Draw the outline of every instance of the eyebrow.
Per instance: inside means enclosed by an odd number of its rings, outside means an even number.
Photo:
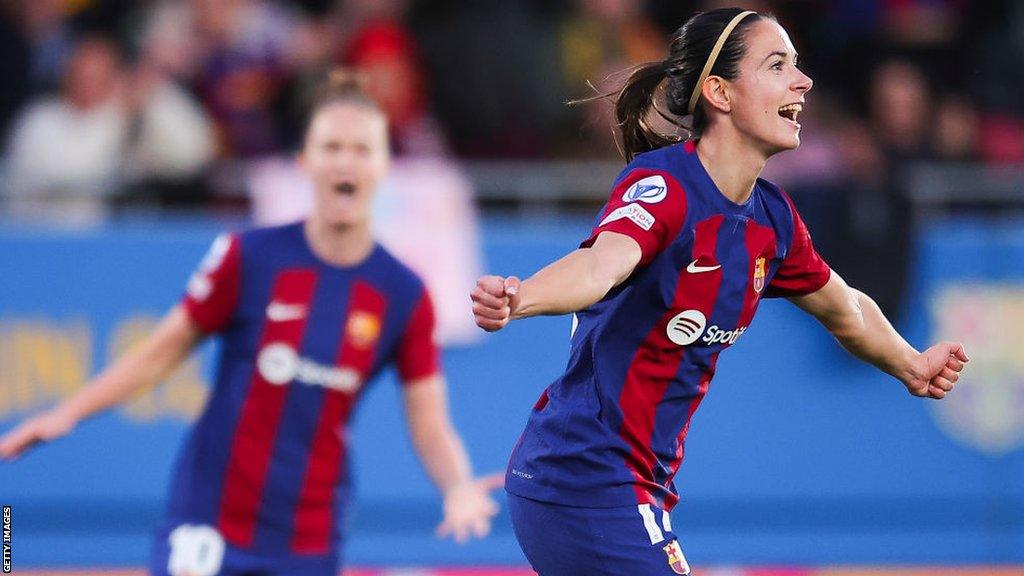
[[[779,56],[784,58],[789,54],[782,51],[773,51],[765,57],[762,61],[762,65],[768,60],[774,56]],[[794,61],[798,59],[799,54],[794,51],[793,56]]]

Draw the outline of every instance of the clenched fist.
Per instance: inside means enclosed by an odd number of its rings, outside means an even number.
[[[519,305],[520,299],[519,293],[520,285],[520,280],[515,277],[492,276],[481,277],[471,294],[474,316],[477,325],[488,332],[493,332],[502,328],[511,320]]]
[[[914,360],[910,378],[905,383],[909,392],[915,396],[940,399],[953,389],[965,365],[969,360],[961,343],[941,342],[920,353]]]

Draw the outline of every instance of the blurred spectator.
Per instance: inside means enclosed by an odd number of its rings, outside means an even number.
[[[73,52],[60,97],[46,97],[31,104],[18,119],[10,143],[10,166],[9,191],[12,201],[11,207],[16,213],[37,212],[61,213],[73,218],[90,218],[103,214],[106,202],[118,192],[119,169],[124,140],[128,127],[128,118],[123,110],[126,79],[116,47],[107,39],[91,38],[81,42]]]
[[[192,86],[216,122],[219,130],[221,153],[228,156],[247,158],[274,153],[282,148],[283,136],[274,113],[281,90],[295,64],[298,19],[296,15],[275,4],[258,0],[191,0],[187,2],[163,2],[152,13],[141,44],[148,57],[162,72],[169,72]]]
[[[397,155],[425,156],[447,154],[448,147],[440,125],[428,112],[428,95],[423,66],[416,41],[403,22],[405,1],[376,2],[361,8],[362,24],[352,35],[341,55],[341,61],[367,76],[369,91],[384,110],[389,121],[392,148]],[[365,0],[351,4],[366,5]],[[353,7],[348,13],[357,11]]]
[[[641,3],[634,0],[578,0],[576,11],[570,12],[561,27],[559,34],[562,76],[567,92],[579,98],[593,94],[591,86],[602,93],[614,89],[622,79],[616,74],[637,64],[663,59],[665,55],[665,33],[645,16]],[[566,113],[565,129],[561,131],[562,150],[577,155],[619,156],[608,129],[615,122],[611,107],[602,101],[583,106],[573,107],[579,113]]]
[[[633,65],[664,58],[664,33],[647,19],[638,3],[632,0],[578,0],[578,11],[571,13],[561,28],[562,71],[568,84],[581,87],[588,81],[596,81],[612,73]]]
[[[934,120],[934,133],[932,141],[934,155],[941,160],[959,162],[978,161],[980,154],[979,144],[981,127],[979,113],[972,103],[963,95],[951,94],[946,96],[938,103]]]
[[[8,181],[9,210],[19,214],[48,214],[66,219],[91,219],[106,213],[111,199],[119,193],[124,183],[134,180],[188,177],[201,169],[212,151],[211,136],[202,112],[182,91],[157,77],[148,75],[139,83],[123,63],[117,46],[107,38],[95,36],[82,40],[73,51],[61,93],[55,97],[44,97],[29,105],[18,119],[9,144],[10,174]]]
[[[928,87],[921,70],[909,62],[901,60],[888,60],[877,66],[870,78],[870,110],[872,126],[890,160],[907,161],[920,159],[927,154],[929,125],[932,113]]]
[[[962,0],[881,0],[882,27],[889,39],[895,44],[926,46],[949,45],[957,38],[966,2]]]
[[[154,66],[144,62],[132,74],[130,90],[127,95],[127,112],[132,116],[126,140],[128,150],[127,163],[123,168],[124,178],[138,200],[154,199],[163,205],[193,204],[208,200],[206,187],[201,172],[213,159],[216,149],[215,135],[212,122],[196,100],[188,93],[162,75]]]
[[[29,44],[30,79],[29,88],[33,93],[57,88],[65,72],[65,67],[74,48],[75,40],[73,27],[66,11],[67,3],[62,0],[33,0],[12,2],[9,9],[20,30],[20,35]]]

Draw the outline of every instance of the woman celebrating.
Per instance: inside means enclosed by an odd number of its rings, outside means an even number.
[[[618,93],[615,108],[623,150],[629,163],[620,175],[590,237],[576,250],[526,279],[483,276],[472,294],[477,324],[489,332],[503,328],[512,319],[574,312],[571,354],[566,372],[544,391],[512,456],[506,478],[510,512],[522,550],[541,576],[687,574],[689,569],[671,527],[669,512],[679,499],[672,480],[681,464],[689,421],[707,391],[721,351],[735,343],[747,329],[762,297],[785,297],[818,319],[850,352],[902,381],[911,394],[939,399],[952,389],[967,358],[961,345],[945,341],[919,353],[896,332],[869,297],[848,286],[816,253],[806,228],[786,193],[758,176],[771,155],[799,146],[799,115],[813,81],[797,68],[797,54],[786,32],[772,17],[735,8],[699,13],[674,34],[668,59],[636,68]],[[692,115],[692,139],[685,141],[659,133],[649,121],[654,112],[672,121]],[[662,89],[668,112],[655,100]]]
[[[219,237],[191,280],[182,303],[172,309],[146,341],[118,361],[67,402],[21,425],[0,439],[0,458],[13,458],[36,442],[52,440],[70,431],[81,419],[125,400],[140,388],[162,381],[204,336],[217,333],[223,338],[216,386],[178,461],[165,522],[156,540],[150,568],[153,575],[202,576],[247,574],[337,576],[349,502],[349,475],[346,450],[348,418],[365,385],[386,365],[394,362],[403,381],[403,399],[411,437],[425,468],[444,495],[445,518],[438,531],[462,541],[469,535],[485,536],[497,508],[486,492],[496,482],[472,480],[468,459],[448,416],[445,386],[432,338],[434,319],[431,303],[421,281],[376,243],[370,233],[369,203],[388,166],[387,120],[352,77],[341,72],[314,105],[299,161],[314,181],[315,209],[306,222]]]

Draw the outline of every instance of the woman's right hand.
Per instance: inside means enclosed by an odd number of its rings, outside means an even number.
[[[475,320],[477,325],[488,332],[493,332],[501,329],[511,320],[519,306],[520,300],[520,280],[515,277],[492,276],[481,277],[471,295]]]
[[[57,407],[27,420],[0,438],[0,459],[14,459],[38,443],[52,441],[65,435],[73,429],[77,421],[72,415]]]

